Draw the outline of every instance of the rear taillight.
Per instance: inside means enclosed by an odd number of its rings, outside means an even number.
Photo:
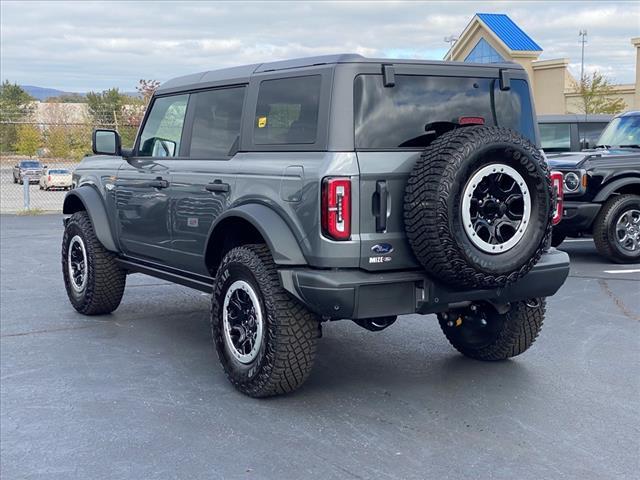
[[[346,240],[350,239],[351,233],[351,179],[343,177],[341,178],[325,178],[322,184],[321,213],[321,222],[323,234],[328,237],[335,240]]]
[[[561,221],[563,213],[563,173],[555,171],[550,173],[550,175],[554,192],[556,198],[555,209],[552,221],[553,225],[557,225]]]
[[[51,175],[48,175],[48,181],[51,181]]]

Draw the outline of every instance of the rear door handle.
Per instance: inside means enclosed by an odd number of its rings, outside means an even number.
[[[216,180],[216,181],[210,183],[204,186],[207,191],[214,192],[220,192],[224,193],[229,192],[230,188],[230,184],[224,183],[220,180]]]
[[[166,180],[161,178],[162,177],[157,177],[157,178],[148,182],[148,186],[154,188],[161,189],[168,188],[170,183]]]
[[[377,201],[377,206],[374,202],[374,215],[376,219],[376,232],[385,232],[387,228],[388,189],[386,181],[376,181],[376,192],[374,196]]]

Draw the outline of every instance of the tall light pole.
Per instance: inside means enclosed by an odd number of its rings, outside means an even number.
[[[581,83],[584,82],[584,53],[585,45],[587,41],[586,36],[587,38],[587,31],[585,30],[581,30],[579,31],[579,35],[581,38],[581,74],[580,79]]]

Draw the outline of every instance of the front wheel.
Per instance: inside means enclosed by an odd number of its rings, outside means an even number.
[[[87,212],[81,211],[73,214],[67,221],[63,238],[62,251],[62,267],[65,286],[70,302],[77,311],[86,315],[95,315],[111,313],[120,305],[126,282],[126,272],[117,264],[115,255],[104,248],[97,238],[92,224]]]
[[[264,397],[291,392],[302,385],[310,373],[315,356],[320,329],[318,318],[290,296],[281,286],[275,264],[267,245],[244,245],[230,250],[224,257],[216,275],[212,298],[211,321],[213,338],[219,358],[228,379],[240,392],[253,397]]]
[[[445,335],[453,347],[466,356],[479,360],[490,361],[502,360],[519,355],[525,351],[533,344],[539,333],[543,323],[545,312],[545,299],[531,299],[513,303],[508,311],[500,314],[491,304],[485,303],[473,304],[465,309],[438,314],[439,323]]]
[[[599,213],[595,221],[593,236],[596,247],[599,253],[610,260],[619,263],[631,263],[640,262],[640,196],[629,194],[617,196],[607,201]]]

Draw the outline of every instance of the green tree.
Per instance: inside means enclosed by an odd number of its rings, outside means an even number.
[[[0,86],[0,151],[9,151],[14,148],[18,140],[18,126],[20,122],[30,119],[35,109],[34,98],[32,97],[17,84],[11,84],[7,79]]]
[[[86,95],[89,113],[95,125],[100,127],[117,129],[122,125],[123,109],[127,97],[119,92],[118,88],[111,88],[100,93],[90,92]]]
[[[46,146],[49,151],[49,155],[54,158],[65,158],[69,157],[70,151],[69,138],[68,140],[67,131],[69,129],[62,125],[56,125],[48,128],[46,137]]]
[[[46,100],[47,103],[86,103],[87,101],[86,96],[76,93],[67,93],[69,94],[64,94],[57,96],[52,97],[48,97]]]
[[[34,124],[20,124],[17,128],[17,139],[15,145],[16,152],[23,155],[34,156],[42,144],[42,136],[40,130]]]
[[[151,99],[156,90],[160,86],[160,82],[156,80],[150,80],[140,79],[138,85],[136,89],[142,97],[145,106],[148,106]]]
[[[141,99],[134,98],[120,93],[117,88],[113,88],[100,93],[92,92],[87,93],[87,105],[89,114],[93,123],[94,127],[108,128],[117,130],[121,134],[123,146],[128,147],[132,146],[135,140],[135,136],[140,122],[141,116],[138,112],[139,110],[144,111]]]
[[[596,70],[591,75],[585,74],[581,80],[576,86],[576,90],[580,98],[581,113],[588,114],[615,114],[620,112],[624,109],[626,105],[623,99],[617,96],[615,90],[606,75]]]

